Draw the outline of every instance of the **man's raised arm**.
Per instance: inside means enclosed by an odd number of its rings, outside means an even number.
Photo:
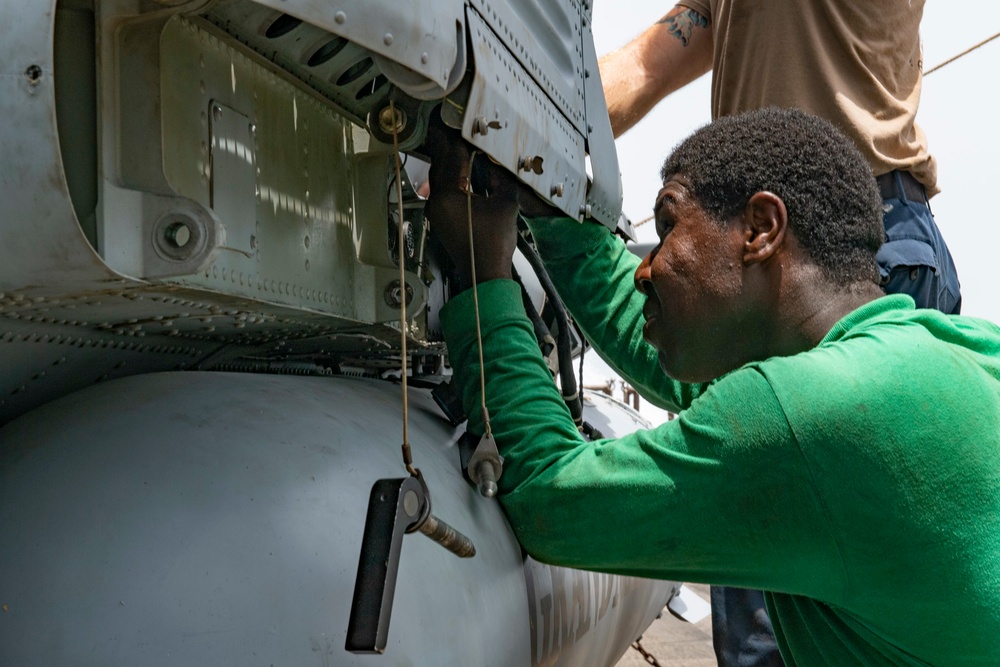
[[[599,66],[614,137],[619,137],[639,121],[662,99],[710,70],[712,66],[713,40],[711,21],[708,16],[688,7],[677,5],[666,15],[625,46],[602,57]]]

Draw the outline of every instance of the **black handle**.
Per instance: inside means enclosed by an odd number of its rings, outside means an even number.
[[[399,479],[382,479],[375,482],[371,491],[345,646],[346,650],[356,653],[383,653],[386,645],[403,536],[419,519],[423,492],[417,478],[407,477]]]
[[[405,533],[419,531],[461,558],[475,556],[475,548],[470,539],[430,513],[430,495],[421,478],[411,476],[406,478],[377,480],[371,490],[345,646],[346,650],[355,653],[383,653],[386,646],[403,537]]]

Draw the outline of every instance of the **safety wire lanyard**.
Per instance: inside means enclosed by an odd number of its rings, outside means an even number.
[[[485,430],[484,437],[492,438],[490,420],[485,397],[485,375],[483,349],[483,342],[480,321],[480,313],[475,266],[475,260],[472,209],[472,165],[477,152],[473,150],[469,160],[469,174],[466,186],[467,214],[470,260],[470,272],[472,284],[479,362],[481,408]]]
[[[405,244],[404,223],[404,216],[400,161],[398,143],[398,123],[394,103],[390,99],[389,106],[392,120],[396,183],[398,210],[398,228],[397,251],[400,274],[399,278],[400,294],[401,367],[402,403],[402,454],[405,467],[409,474],[415,477],[419,477],[419,471],[413,467],[411,447],[408,441],[408,371],[406,297],[406,291],[404,251]]]
[[[413,467],[412,452],[408,439],[408,395],[406,294],[405,267],[403,250],[405,242],[404,227],[404,216],[401,176],[401,166],[398,147],[398,126],[394,104],[390,99],[390,111],[393,121],[393,145],[395,157],[396,183],[398,211],[398,231],[397,250],[399,261],[400,276],[399,280],[401,293],[400,300],[402,414],[403,425],[402,434],[402,455],[406,469],[411,476],[420,477],[419,470]],[[485,398],[485,375],[478,292],[476,281],[474,243],[473,236],[471,166],[476,153],[474,150],[469,161],[469,176],[466,184],[467,212],[471,276],[473,294],[480,373],[480,385],[481,407],[484,423],[485,437],[492,438],[490,420]]]
[[[413,466],[411,449],[408,439],[408,371],[406,303],[404,214],[402,188],[401,163],[399,154],[398,132],[399,124],[394,105],[391,99],[389,106],[392,119],[398,210],[398,236],[397,245],[400,274],[400,301],[402,412],[403,427],[402,432],[402,456],[407,472],[418,481],[422,492],[417,521],[406,529],[406,533],[417,530],[461,558],[475,557],[476,548],[470,539],[436,516],[431,511],[430,495],[419,469]],[[401,506],[411,519],[414,515],[405,510],[406,499]],[[413,489],[406,494],[413,493]]]

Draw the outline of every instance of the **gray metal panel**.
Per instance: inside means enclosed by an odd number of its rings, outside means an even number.
[[[353,125],[328,105],[240,50],[211,26],[178,17],[167,23],[162,36],[162,59],[164,170],[170,183],[178,194],[211,206],[226,229],[226,242],[205,271],[178,280],[224,292],[360,319],[355,303],[359,259],[355,254]],[[384,197],[384,172],[372,183],[357,183],[376,199]],[[219,142],[248,148],[251,158],[228,159]],[[383,234],[389,217],[368,221],[375,228],[363,236]],[[362,281],[363,287],[381,296],[386,286]],[[425,289],[414,275],[411,281],[420,302]],[[388,266],[388,247],[381,248]]]
[[[443,96],[452,91],[461,79],[464,49],[464,0],[436,0],[429,2],[414,0],[365,0],[361,2],[346,0],[259,0],[258,4],[289,14],[337,35],[344,36],[366,49],[406,68],[410,72],[400,71],[394,82],[416,98],[427,99]]]
[[[541,90],[500,42],[494,32],[476,12],[470,9],[467,21],[473,48],[475,74],[462,125],[462,136],[515,174],[571,217],[581,217],[587,185],[584,138]],[[543,156],[542,174],[522,170],[520,166],[524,157]]]
[[[585,83],[587,127],[587,148],[591,164],[593,180],[587,193],[586,205],[590,207],[589,215],[611,228],[617,227],[631,238],[634,233],[628,220],[622,216],[623,191],[616,149],[598,67],[598,60],[591,33],[591,24],[588,17],[585,26],[585,37],[582,42]]]
[[[145,325],[121,324],[131,335],[102,330],[92,322],[52,317],[52,310],[39,313],[16,313],[17,319],[9,316],[0,318],[0,362],[3,370],[0,374],[0,424],[33,408],[90,385],[121,377],[160,370],[189,368],[219,346],[217,342],[170,336],[144,336],[144,329],[164,328],[160,322],[170,322],[169,318]],[[94,309],[84,307],[84,303],[102,300],[96,297],[80,302],[82,312],[72,312],[71,317],[88,317]],[[158,317],[168,311],[160,308]]]
[[[234,35],[257,53],[293,75],[315,91],[334,102],[355,122],[363,123],[372,107],[381,104],[388,90],[384,76],[379,79],[379,69],[373,65],[371,52],[339,35],[307,22],[297,23],[281,11],[245,0],[223,0],[212,5],[205,17],[227,33]]]
[[[521,178],[541,195],[572,217],[592,216],[612,229],[619,223],[621,188],[610,128],[596,71],[590,27],[590,6],[573,0],[554,2],[531,0],[490,1],[472,0],[468,7],[488,28],[490,53],[482,51],[483,26],[465,26],[456,18],[458,30],[466,29],[477,52],[475,68],[495,89],[465,109],[465,136]],[[240,0],[224,0],[211,8],[207,18],[333,101],[361,121],[384,106],[388,87],[381,84],[386,76],[405,93],[419,99],[439,99],[458,84],[465,67],[464,35],[456,36],[457,52],[452,56],[448,39],[428,47],[421,36],[393,33],[394,13],[382,14],[369,25],[352,19],[384,11],[381,2],[347,8],[348,3],[266,2],[259,5]],[[595,164],[593,192],[585,200],[570,193],[554,197],[553,193],[560,182],[565,193],[573,179],[564,170],[552,177],[518,171],[521,158],[540,156],[549,164],[571,160],[578,175],[586,172],[584,155],[571,146],[583,142]],[[444,61],[454,57],[454,69],[445,88],[418,73],[414,38],[423,47],[445,49]],[[437,26],[444,26],[462,10],[461,3],[427,3],[416,10],[420,17],[433,16]],[[500,121],[507,139],[475,138],[468,130],[481,118]],[[499,100],[515,81],[518,87],[532,92],[507,107]],[[551,124],[571,129],[576,136],[567,140],[561,132],[542,131],[539,126]],[[529,151],[510,156],[511,134],[518,138],[513,141]],[[541,143],[519,137],[521,132],[545,137]],[[354,72],[358,82],[339,85],[345,75]],[[435,51],[421,51],[421,67],[424,56],[433,61]],[[290,15],[306,21],[298,24],[289,20]],[[481,81],[474,93],[484,96]],[[392,36],[390,48],[384,48],[387,35]],[[472,110],[484,112],[470,120]],[[443,38],[447,30],[441,27],[438,37]],[[461,98],[462,87],[452,96]],[[497,110],[506,116],[498,120]]]
[[[97,1],[96,110],[98,125],[95,167],[84,159],[73,169],[76,178],[98,182],[97,238],[104,262],[94,251],[76,220],[60,153],[53,79],[53,23],[62,8],[86,13],[89,3],[12,2],[0,4],[0,110],[7,121],[0,126],[0,148],[6,157],[0,188],[6,217],[0,227],[0,364],[5,370],[0,395],[0,422],[106,374],[109,366],[127,362],[115,375],[196,365],[218,347],[208,366],[250,355],[249,364],[281,364],[286,353],[336,363],[343,358],[378,369],[393,363],[399,340],[396,309],[387,303],[386,291],[397,278],[390,255],[385,203],[371,193],[384,189],[386,173],[360,178],[358,166],[382,150],[359,125],[299,80],[252,53],[243,43],[196,17],[172,18],[178,4],[185,13],[243,8],[262,34],[282,12],[246,1],[149,3],[120,0]],[[566,210],[575,216],[582,199],[584,140],[490,29],[478,18],[480,34],[490,34],[498,55],[484,53],[473,105],[482,114],[508,110],[515,121],[502,133],[491,130],[481,144],[514,168],[521,148],[546,152],[548,173],[533,182],[544,193],[563,181]],[[260,134],[253,151],[259,174],[254,223],[247,222],[249,203],[236,196],[222,206],[224,221],[212,208],[208,102],[215,98],[254,122]],[[180,264],[158,251],[156,231],[182,218],[205,228],[205,249]],[[409,310],[411,346],[442,353],[441,345],[425,341],[424,282],[411,275],[417,298]],[[61,88],[63,123],[75,113],[79,95],[94,101],[80,86]],[[79,32],[61,45],[63,57],[96,58]],[[315,53],[316,43],[294,43],[294,31],[273,40],[300,58]],[[401,5],[357,1],[345,6],[400,17]],[[87,354],[70,354],[61,375],[47,370],[69,342]],[[450,3],[419,3],[419,16],[450,15]],[[66,150],[90,150],[88,134],[66,135]],[[351,55],[338,68],[367,51],[350,44],[326,63]],[[180,340],[197,351],[177,358],[169,352]],[[440,40],[441,54],[449,51],[448,39],[439,34],[412,38]],[[303,25],[301,35],[326,37],[321,28]],[[343,30],[370,29],[354,22],[352,12]],[[248,102],[251,81],[263,102]],[[310,3],[317,13],[341,5]],[[573,10],[557,6],[552,15],[572,16]],[[205,59],[184,60],[184,55],[214,53]],[[505,100],[506,88],[516,92],[516,105]],[[160,71],[166,53],[173,64]],[[372,103],[355,99],[357,110]],[[550,129],[545,118],[561,118]],[[247,192],[246,183],[228,189]],[[90,351],[108,350],[106,359]]]
[[[59,152],[54,91],[53,35],[55,2],[40,0],[36,2],[5,2],[0,5],[0,119],[0,149],[5,165],[0,182],[0,200],[3,204],[4,224],[0,224],[0,247],[3,253],[0,263],[0,292],[25,285],[46,286],[57,275],[78,285],[92,285],[117,278],[100,261],[85,238],[75,217]],[[35,293],[46,293],[40,286]]]
[[[385,357],[391,365],[393,352],[401,345],[398,328],[381,325],[360,326],[356,321],[262,304],[256,301],[168,286],[115,287],[110,289],[73,291],[62,284],[63,294],[39,297],[36,290],[9,291],[0,295],[0,392],[0,425],[43,403],[100,380],[153,371],[196,367],[212,368],[247,355],[279,365],[289,357],[319,359],[350,357],[361,360]],[[410,339],[411,349],[443,350],[441,345],[429,345]],[[411,335],[423,335],[420,329],[411,329]],[[372,303],[368,306],[373,314],[378,310]]]
[[[612,228],[619,226],[623,195],[616,151],[599,76],[597,57],[593,42],[590,4],[569,0],[558,2],[543,0],[509,0],[505,2],[493,2],[489,0],[470,0],[470,6],[475,8],[497,38],[552,102],[554,109],[568,121],[585,140],[585,153],[590,157],[593,173],[584,204],[578,207],[573,200],[565,202],[551,195],[551,187],[537,187],[530,174],[520,173],[521,178],[535,187],[536,191],[573,217],[589,216]],[[553,144],[530,154],[545,156],[548,161],[560,153],[564,145],[558,133],[547,136]],[[477,59],[477,68],[487,74],[495,69],[495,63],[483,64]],[[548,110],[541,104],[537,110],[548,125],[554,121],[543,114]],[[531,107],[522,107],[522,116],[529,117],[531,113],[523,111]],[[477,30],[469,20],[470,35]],[[505,68],[497,68],[501,77]],[[525,118],[514,122],[523,125]],[[582,161],[578,169],[586,170]]]
[[[487,0],[470,0],[469,4],[491,28],[505,48],[520,64],[559,110],[581,135],[586,135],[586,111],[584,101],[584,72],[581,49],[583,38],[582,9],[575,0],[556,2],[549,0],[509,0],[502,2]]]

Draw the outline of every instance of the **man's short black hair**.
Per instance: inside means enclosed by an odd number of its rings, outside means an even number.
[[[742,212],[751,195],[769,190],[785,202],[791,231],[830,281],[846,286],[860,281],[879,281],[875,255],[884,239],[881,200],[870,166],[849,139],[829,122],[801,111],[771,107],[722,118],[702,128],[679,145],[667,159],[660,173],[663,179],[679,174],[690,180],[690,188],[705,210],[723,222]]]

